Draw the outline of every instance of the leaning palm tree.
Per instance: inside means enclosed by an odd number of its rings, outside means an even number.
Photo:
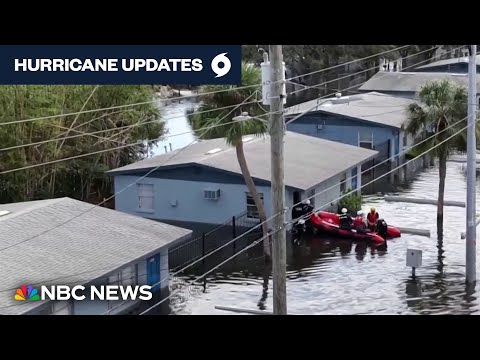
[[[266,122],[254,118],[244,121],[232,122],[234,117],[246,111],[251,117],[261,115],[266,113],[255,100],[261,85],[261,70],[251,64],[242,63],[242,83],[238,86],[225,86],[221,85],[205,86],[201,89],[201,93],[207,93],[222,90],[227,90],[202,97],[202,104],[196,113],[189,116],[190,123],[197,137],[203,139],[225,138],[228,144],[235,147],[238,162],[247,187],[253,199],[259,215],[259,219],[262,224],[262,230],[264,238],[264,253],[270,259],[270,245],[268,236],[268,228],[265,209],[248,168],[245,156],[242,138],[246,135],[261,135],[267,132]],[[207,131],[203,128],[215,127]],[[226,124],[223,126],[217,125]]]
[[[462,131],[456,136],[445,142],[445,140],[466,126],[467,122],[462,120],[466,120],[467,110],[467,94],[466,89],[445,80],[440,82],[435,82],[429,83],[422,87],[418,95],[420,102],[417,104],[410,104],[408,108],[408,121],[406,125],[406,131],[415,137],[415,143],[419,143],[434,134],[438,134],[429,140],[418,145],[412,155],[420,154],[438,144],[443,143],[432,150],[430,154],[439,160],[439,184],[437,206],[437,232],[439,237],[443,237],[443,212],[447,159],[450,153],[455,150],[465,151],[466,147],[466,130]]]

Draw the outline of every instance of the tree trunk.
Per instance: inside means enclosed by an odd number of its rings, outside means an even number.
[[[270,242],[270,238],[268,235],[268,225],[266,222],[266,215],[264,206],[259,196],[252,178],[248,168],[243,148],[243,143],[241,140],[240,143],[236,145],[236,153],[238,162],[240,167],[247,187],[253,199],[257,209],[259,216],[260,221],[262,224],[262,231],[264,239],[263,243],[264,245],[264,253],[269,261],[271,256]]]
[[[442,152],[439,157],[439,188],[438,192],[437,213],[437,232],[439,239],[443,239],[443,217],[444,199],[445,185],[446,175],[447,157],[445,152]]]

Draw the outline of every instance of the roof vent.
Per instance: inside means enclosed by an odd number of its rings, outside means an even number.
[[[3,216],[10,214],[12,212],[5,210],[1,210],[0,213],[0,217]]]
[[[337,92],[335,95],[336,98],[341,98],[342,97],[342,93],[341,92]]]
[[[223,150],[220,148],[216,148],[211,150],[210,150],[205,154],[210,155],[211,155],[219,152]]]

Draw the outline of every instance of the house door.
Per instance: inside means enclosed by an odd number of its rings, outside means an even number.
[[[147,259],[147,279],[148,285],[155,286],[151,289],[152,293],[158,291],[159,288],[160,290],[160,284],[158,284],[160,280],[160,254],[157,254]]]

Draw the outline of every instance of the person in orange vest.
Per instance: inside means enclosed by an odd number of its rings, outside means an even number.
[[[367,220],[368,228],[372,231],[374,231],[378,220],[379,219],[379,215],[375,208],[373,206],[370,210],[370,211],[367,216]]]

